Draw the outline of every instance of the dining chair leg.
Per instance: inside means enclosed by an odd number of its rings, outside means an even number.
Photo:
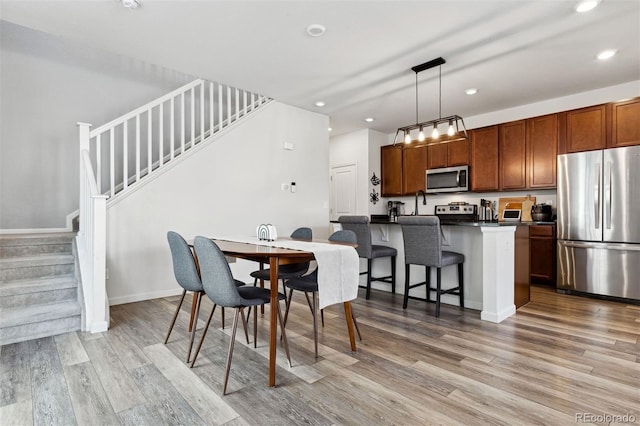
[[[232,359],[235,337],[237,329],[237,324],[240,311],[241,313],[241,308],[236,308],[234,318],[232,325],[232,329],[226,364],[223,391],[223,395],[225,395],[227,387],[230,368],[231,363]]]
[[[202,294],[197,298],[196,305],[195,314],[193,318],[193,322],[191,334],[187,356],[186,362],[189,363],[190,361],[190,357],[192,350],[195,336],[197,328],[197,324],[199,316],[199,311],[201,306]],[[215,303],[212,309],[212,315],[216,308]]]
[[[243,327],[244,329],[246,340],[247,345],[250,343],[248,333],[247,326],[248,318],[245,318],[245,314],[244,313],[243,308],[237,308],[240,309],[240,313],[242,317],[242,321],[244,325]]]
[[[205,338],[211,321],[215,310],[215,305],[214,305],[206,323],[201,339],[194,355],[194,357],[192,361],[191,362],[190,368],[193,368]]]
[[[309,307],[312,312],[313,312],[313,309],[312,300],[310,299],[309,298],[308,292],[305,292],[305,296]]]
[[[358,325],[352,307],[351,314],[354,326],[358,335],[359,340],[362,341],[362,339]]]
[[[321,309],[320,311],[321,319],[321,323],[324,328],[325,323],[324,325],[324,309]]]
[[[288,342],[286,335],[283,318],[282,315],[279,302],[277,304],[277,313],[282,333],[282,338],[289,365],[290,369],[292,365],[290,354]]]
[[[318,301],[317,292],[313,291],[312,294],[313,304],[312,311],[313,319],[314,341],[315,358],[318,358],[318,326],[317,321]]]
[[[254,321],[253,328],[254,326],[254,348],[257,348],[257,309],[254,309],[254,313],[253,317]]]
[[[167,344],[169,337],[177,319],[178,314],[180,310],[182,304],[186,295],[186,290],[183,290],[183,292],[179,303],[174,314],[173,318],[164,341],[164,344]]]
[[[291,288],[290,288],[288,297],[287,298],[285,301],[285,306],[284,325],[286,326],[287,321],[288,319],[288,315],[292,298],[293,293],[293,289]]]
[[[225,309],[223,306],[221,309],[221,322],[222,328],[224,331],[225,325]]]

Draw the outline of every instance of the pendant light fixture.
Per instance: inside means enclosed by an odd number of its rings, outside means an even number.
[[[441,57],[410,68],[415,72],[416,78],[415,88],[416,92],[416,124],[411,125],[398,128],[394,141],[396,144],[401,131],[404,136],[404,142],[408,144],[412,142],[411,131],[415,129],[419,129],[418,141],[422,142],[426,140],[424,132],[425,128],[432,128],[431,133],[431,142],[426,143],[441,143],[459,139],[453,137],[462,130],[465,139],[468,137],[464,121],[461,116],[455,115],[446,117],[442,117],[441,105],[442,83],[441,67],[446,61]],[[439,114],[437,119],[424,122],[418,122],[418,73],[425,70],[436,67],[439,66]],[[439,142],[440,134],[438,126],[444,123],[448,123],[447,134],[449,138]]]

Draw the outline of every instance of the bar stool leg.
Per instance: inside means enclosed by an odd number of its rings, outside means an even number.
[[[406,309],[408,305],[409,288],[410,284],[410,264],[406,264],[405,267],[405,288],[404,292],[403,309]]]
[[[366,296],[367,301],[369,298],[370,300],[371,283],[372,265],[372,259],[367,259],[367,268],[368,266],[367,275]]]
[[[436,304],[436,312],[435,317],[439,317],[440,313],[441,293],[441,268],[437,268],[437,283]]]
[[[463,268],[463,264],[459,262],[458,267],[458,273],[459,289],[460,305],[463,309],[464,307],[464,287]]]
[[[392,293],[395,294],[396,290],[396,256],[392,256],[391,259],[392,282],[391,285],[392,289]]]
[[[430,294],[432,289],[431,286],[431,282],[430,267],[426,266],[425,276],[425,280],[427,289],[427,302],[430,303],[431,299]]]

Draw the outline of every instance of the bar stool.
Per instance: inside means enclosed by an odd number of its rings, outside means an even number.
[[[359,257],[367,259],[367,271],[359,273],[362,275],[367,274],[366,295],[366,299],[370,299],[371,281],[377,281],[390,283],[392,293],[395,293],[396,262],[397,252],[395,248],[383,245],[373,245],[372,243],[368,216],[340,216],[338,220],[343,229],[355,232],[358,245],[356,249]],[[372,277],[372,259],[390,256],[391,260],[391,276]]]
[[[415,298],[421,300],[431,301],[430,292],[436,290],[436,309],[435,316],[439,318],[441,294],[451,294],[458,295],[460,299],[460,306],[464,308],[464,291],[463,270],[464,254],[442,250],[442,243],[440,221],[437,216],[404,216],[397,219],[402,229],[405,253],[405,287],[403,309],[407,308],[410,288],[426,285],[426,299]],[[442,290],[441,285],[441,268],[450,265],[458,265],[458,287]],[[420,283],[410,284],[410,264],[426,266],[426,280]],[[431,267],[437,267],[437,280],[436,287],[431,287],[430,272]]]

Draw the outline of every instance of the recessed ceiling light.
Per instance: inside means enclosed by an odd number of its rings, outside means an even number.
[[[596,57],[599,60],[605,60],[609,59],[614,56],[617,52],[617,50],[611,49],[607,49],[609,50],[605,50],[599,53]]]
[[[364,119],[365,121],[370,123],[374,121],[375,119],[372,117],[368,117]]]
[[[312,24],[308,26],[307,26],[305,32],[310,36],[315,37],[323,36],[326,30],[326,27],[320,24]]]
[[[332,130],[332,128],[330,127],[328,127],[328,131],[331,132]]]
[[[315,101],[315,106],[320,107],[321,107],[325,106],[325,102],[321,101],[317,101],[316,103]]]
[[[122,3],[125,8],[134,9],[138,8],[140,4],[139,3],[137,0],[122,0]]]
[[[599,4],[600,0],[584,0],[580,2],[575,6],[575,10],[580,13],[583,13],[589,11],[593,9]]]
[[[466,89],[465,92],[468,95],[473,95],[477,93],[478,91],[478,89],[474,88],[468,88],[470,89]]]

